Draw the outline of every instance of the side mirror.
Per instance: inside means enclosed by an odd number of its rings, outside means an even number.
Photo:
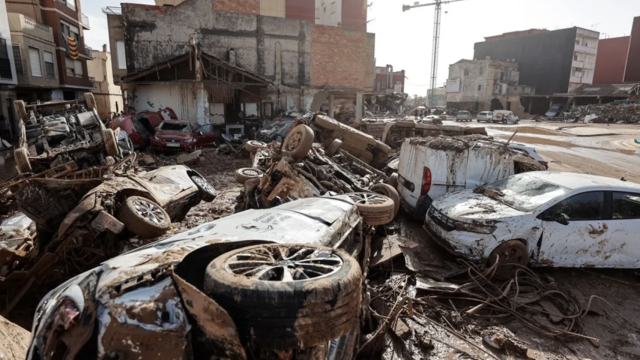
[[[543,216],[541,219],[544,221],[553,221],[559,223],[563,225],[569,225],[569,218],[566,214],[562,213],[554,213]]]
[[[203,132],[202,131],[198,131],[198,134],[201,136],[203,136]]]

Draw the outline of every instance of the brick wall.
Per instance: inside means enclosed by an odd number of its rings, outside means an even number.
[[[258,15],[260,14],[260,0],[213,0],[215,10],[221,12],[225,12],[240,13]]]
[[[311,85],[316,86],[328,85],[334,87],[341,87],[370,89],[373,84],[368,83],[366,73],[371,62],[368,58],[372,52],[368,51],[367,34],[361,31],[351,31],[338,27],[315,25],[313,33],[311,64]]]
[[[593,84],[613,84],[622,83],[626,65],[630,36],[616,38],[604,39],[599,40]]]

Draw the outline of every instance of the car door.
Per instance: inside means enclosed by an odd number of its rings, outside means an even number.
[[[203,147],[204,146],[213,146],[214,141],[214,137],[213,125],[209,124],[201,126],[194,131],[194,138],[195,136],[197,146]]]
[[[606,253],[602,254],[608,264],[614,267],[636,268],[640,268],[640,243],[637,241],[640,233],[640,192],[611,192],[607,194],[611,197],[611,219],[607,221],[607,226],[608,242],[606,248]]]
[[[608,250],[610,235],[608,221],[605,220],[608,210],[605,203],[605,191],[594,191],[577,194],[561,201],[537,216],[542,222],[542,235],[540,241],[538,257],[538,266],[578,267],[585,266],[604,266],[608,261],[603,254]],[[610,206],[609,200],[606,204]]]

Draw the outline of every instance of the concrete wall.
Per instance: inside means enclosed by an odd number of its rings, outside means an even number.
[[[168,107],[173,109],[180,120],[187,120],[194,124],[197,124],[197,113],[196,109],[197,91],[195,83],[183,83],[184,84],[161,85],[138,85],[131,91],[129,105],[134,107],[135,111],[143,111],[147,110],[156,111],[163,108]]]
[[[215,5],[215,10],[221,12],[228,12],[250,14],[256,15],[260,14],[260,0],[212,0]]]
[[[624,75],[630,41],[630,36],[605,39],[600,40],[598,50],[595,67],[595,73],[593,81],[594,84],[613,84],[622,83]]]
[[[492,59],[500,60],[515,59],[519,66],[521,84],[535,86],[537,94],[548,95],[556,93],[566,93],[568,89],[576,39],[577,27],[550,32],[482,42],[475,44],[474,59],[485,59],[488,55]]]
[[[626,82],[640,82],[640,17],[635,17],[634,20],[630,38],[630,44],[624,80]]]
[[[119,54],[118,49],[117,42],[125,40],[123,20],[124,22],[123,15],[107,14],[107,18],[109,37],[109,47],[111,56],[110,56],[112,64],[113,78],[113,84],[120,84],[120,78],[127,74],[127,69],[119,69],[118,62],[118,58]]]
[[[92,51],[93,60],[89,60],[87,64],[89,76],[95,78],[95,85],[92,91],[96,100],[98,113],[102,119],[109,118],[112,113],[123,110],[123,100],[120,86],[113,84],[113,77],[111,57],[109,53],[105,51]]]

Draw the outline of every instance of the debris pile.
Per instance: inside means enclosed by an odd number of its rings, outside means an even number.
[[[601,123],[640,123],[640,104],[618,104],[610,103],[608,104],[594,105],[574,106],[569,115],[569,118],[578,120],[579,121]]]

